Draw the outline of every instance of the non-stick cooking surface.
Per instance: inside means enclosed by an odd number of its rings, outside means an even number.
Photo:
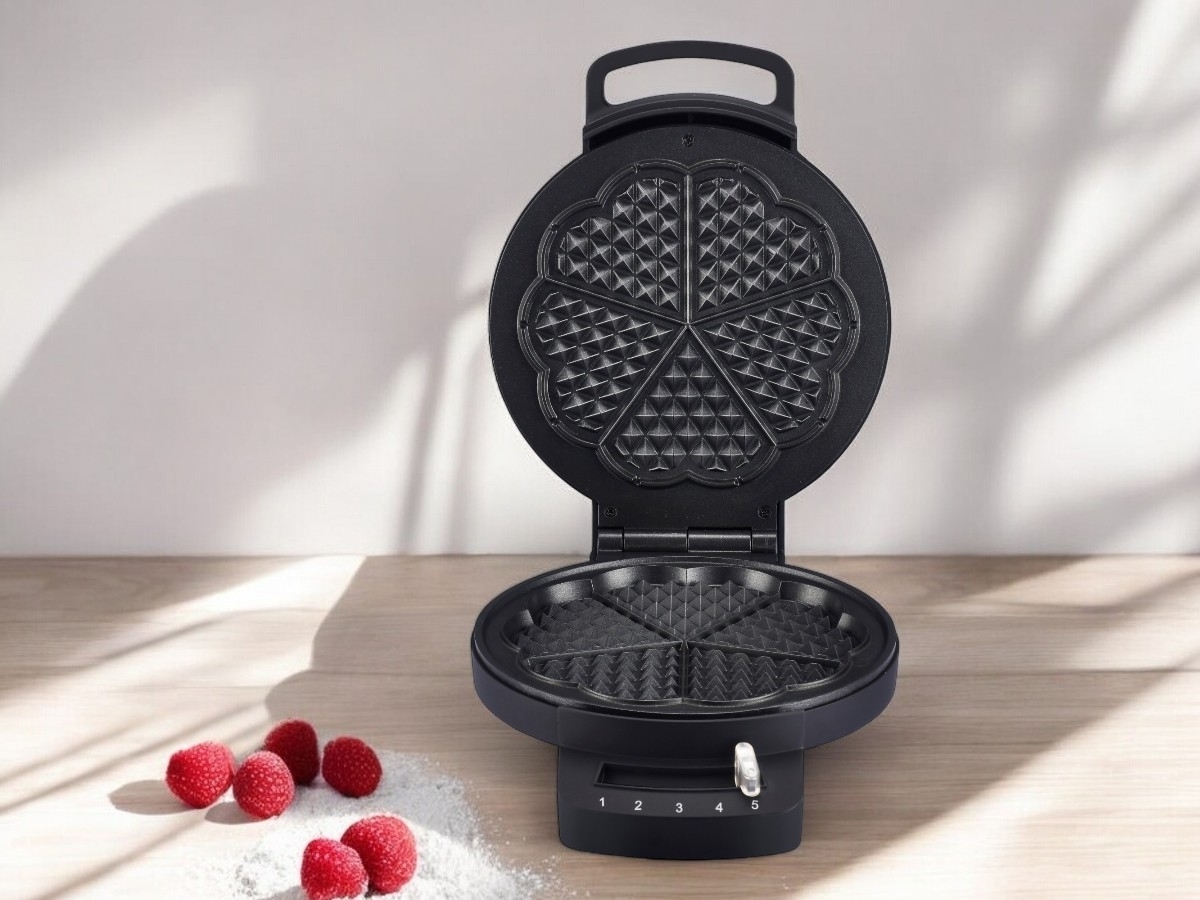
[[[678,126],[633,134],[585,154],[557,175],[524,211],[505,248],[493,287],[490,328],[497,379],[514,419],[534,448],[557,473],[605,507],[643,511],[639,524],[658,515],[701,525],[714,500],[707,492],[722,488],[721,511],[711,520],[746,521],[741,512],[788,497],[823,472],[852,440],[876,395],[885,362],[889,330],[887,296],[877,255],[861,222],[843,196],[803,158],[754,136],[722,128]]]
[[[536,675],[614,699],[653,702],[686,699],[697,702],[734,702],[770,696],[789,687],[801,687],[831,678],[848,659],[855,645],[852,617],[846,616],[845,628],[839,627],[836,613],[728,583],[706,585],[699,581],[658,583],[641,580],[611,592],[593,593],[562,604],[550,604],[519,632],[518,645],[524,666]]]
[[[856,301],[837,276],[835,240],[821,218],[792,201],[781,201],[765,177],[739,165],[715,162],[686,169],[665,164],[636,164],[612,178],[595,201],[559,216],[546,231],[547,272],[531,286],[520,313],[522,347],[539,373],[538,394],[546,420],[568,438],[597,449],[601,461],[621,477],[638,484],[670,484],[687,478],[710,485],[733,485],[754,477],[777,461],[779,448],[801,443],[826,424],[838,400],[839,372],[852,355],[858,323]]]
[[[640,560],[574,567],[514,588],[493,602],[480,618],[475,641],[489,663],[527,691],[554,698],[552,702],[586,704],[606,709],[618,707],[644,714],[705,714],[817,703],[874,679],[896,649],[891,620],[874,601],[847,585],[802,569],[711,560],[685,564]]]

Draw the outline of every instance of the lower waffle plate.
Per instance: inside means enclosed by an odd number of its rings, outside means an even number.
[[[815,572],[781,565],[688,557],[625,560],[568,567],[521,583],[494,600],[480,615],[473,638],[477,685],[482,675],[543,708],[560,707],[642,719],[677,720],[682,718],[731,719],[759,714],[812,711],[862,690],[890,670],[893,680],[898,644],[891,618],[873,599],[851,586]],[[509,722],[536,736],[553,739],[517,722]],[[489,703],[502,719],[513,718]]]

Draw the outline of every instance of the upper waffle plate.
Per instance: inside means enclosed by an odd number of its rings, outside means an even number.
[[[859,320],[853,295],[838,276],[837,244],[823,219],[797,202],[783,199],[765,176],[741,165],[705,161],[690,168],[664,163],[640,163],[616,174],[594,200],[568,209],[546,229],[542,273],[530,285],[520,311],[522,348],[539,375],[538,396],[546,421],[565,437],[596,450],[601,461],[622,478],[644,485],[668,485],[687,479],[714,486],[735,485],[754,477],[777,462],[779,450],[804,442],[827,424],[839,400],[839,372],[852,357]]]
[[[877,255],[861,222],[843,196],[801,156],[748,134],[722,128],[679,126],[634,133],[583,155],[554,178],[522,214],[502,255],[491,297],[492,354],[502,392],[519,427],[540,455],[569,482],[598,501],[613,503],[642,488],[670,488],[673,499],[711,488],[736,488],[755,503],[774,503],[791,495],[823,472],[853,439],[877,392],[886,356],[889,327],[888,299]]]

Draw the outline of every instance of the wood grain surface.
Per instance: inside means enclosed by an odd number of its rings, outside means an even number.
[[[199,812],[182,812],[158,782],[171,750],[202,739],[226,740],[240,753],[254,749],[271,720],[307,717],[324,733],[355,733],[381,747],[420,754],[465,781],[501,858],[553,873],[552,897],[1197,897],[1200,885],[1200,561],[1194,557],[1027,558],[834,558],[791,560],[850,581],[877,597],[894,616],[901,638],[900,682],[893,705],[872,726],[808,756],[804,843],[797,852],[757,860],[676,863],[609,858],[566,851],[555,839],[554,750],[502,725],[479,704],[471,685],[467,638],[480,607],[508,585],[570,560],[532,557],[325,557],[302,559],[0,560],[0,897],[164,897],[189,860],[245,845],[272,823],[229,826]]]

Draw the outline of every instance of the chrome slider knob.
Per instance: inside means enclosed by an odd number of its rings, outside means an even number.
[[[741,742],[734,747],[734,777],[735,785],[748,797],[757,797],[761,790],[761,773],[753,747],[749,743]]]

